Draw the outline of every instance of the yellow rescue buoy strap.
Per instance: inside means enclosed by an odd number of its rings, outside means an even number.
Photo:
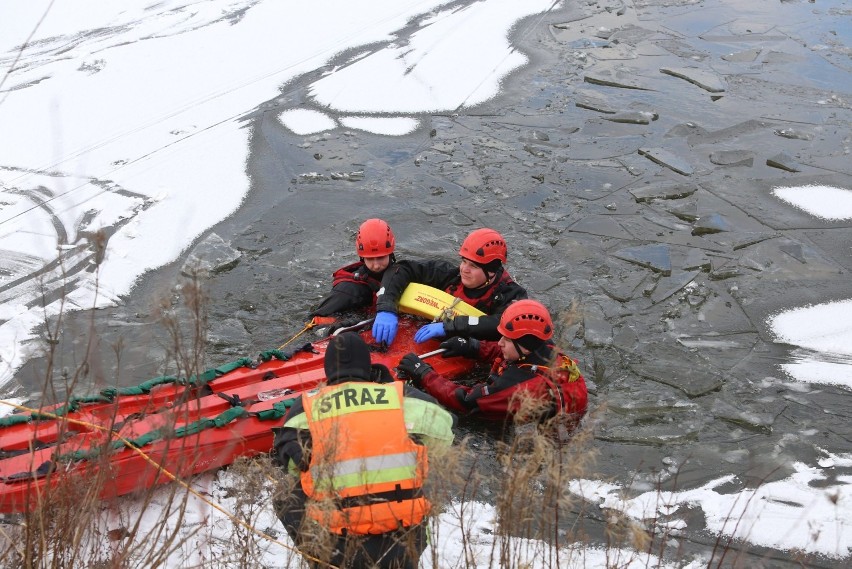
[[[463,302],[460,297],[456,297],[450,306],[444,309],[437,315],[433,318],[433,322],[439,322],[451,320],[454,316],[454,309],[459,303]]]
[[[296,339],[307,331],[321,324],[323,320],[318,320],[322,317],[315,317],[304,325],[303,329],[296,333],[295,335],[278,347],[278,350],[281,350]]]

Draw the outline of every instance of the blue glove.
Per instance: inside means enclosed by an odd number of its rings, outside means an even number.
[[[441,338],[446,335],[443,322],[438,322],[436,323],[431,323],[423,326],[415,333],[414,339],[416,343],[421,343],[433,338]]]
[[[376,314],[372,329],[372,334],[375,341],[379,343],[385,342],[388,346],[392,343],[396,335],[398,327],[398,316],[392,312],[382,311]]]

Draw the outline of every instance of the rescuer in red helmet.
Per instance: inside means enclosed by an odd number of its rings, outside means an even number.
[[[436,398],[440,403],[452,411],[475,414],[488,419],[503,419],[516,413],[522,403],[521,393],[527,394],[542,404],[535,412],[538,419],[546,418],[561,413],[573,415],[577,420],[585,413],[587,405],[587,387],[575,361],[558,351],[551,341],[553,334],[553,322],[547,309],[537,301],[525,299],[510,304],[502,314],[497,330],[502,335],[497,342],[455,336],[440,343],[445,350],[441,357],[463,357],[494,362],[487,381],[471,386],[460,385],[440,375],[414,353],[405,354],[397,369],[408,377],[414,385]]]
[[[397,306],[403,291],[412,281],[443,290],[493,317],[477,317],[458,316],[450,320],[429,324],[421,328],[415,336],[415,342],[423,342],[429,339],[453,335],[469,336],[484,339],[496,340],[500,337],[496,330],[499,316],[510,302],[527,297],[526,290],[515,282],[503,265],[507,260],[507,249],[505,239],[496,231],[487,227],[470,232],[458,251],[462,261],[457,265],[444,261],[402,261],[386,272],[377,296],[377,314],[372,330],[373,337],[378,342],[392,343],[397,331]]]
[[[355,248],[359,258],[357,262],[344,266],[333,273],[333,283],[331,291],[309,315],[313,317],[324,317],[346,311],[372,307],[376,299],[376,294],[381,286],[381,280],[387,269],[396,262],[394,254],[395,246],[395,237],[390,227],[384,220],[373,218],[365,221],[361,224],[355,240]]]

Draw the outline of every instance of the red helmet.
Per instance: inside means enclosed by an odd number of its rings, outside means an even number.
[[[383,220],[376,218],[372,218],[367,220],[361,224],[356,239],[356,251],[359,257],[366,258],[384,257],[393,253],[395,248],[395,237],[388,224]]]
[[[482,228],[474,231],[469,234],[462,244],[459,251],[460,256],[480,264],[486,264],[493,261],[498,260],[504,263],[507,261],[507,249],[505,241],[501,235],[495,230],[486,228]]]
[[[506,309],[502,315],[497,329],[500,334],[510,339],[515,340],[530,335],[544,341],[550,339],[553,335],[553,324],[550,314],[543,304],[534,300],[525,299],[511,303]]]

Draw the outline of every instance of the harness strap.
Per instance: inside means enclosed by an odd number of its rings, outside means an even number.
[[[566,408],[566,403],[563,391],[558,382],[554,382],[548,375],[541,375],[542,379],[549,387],[556,400],[557,406],[556,412],[558,413],[565,412]]]
[[[367,494],[339,499],[338,504],[341,509],[368,506],[375,504],[393,502],[401,502],[405,500],[410,500],[423,497],[423,493],[422,488],[402,489],[397,485],[396,489],[384,492],[374,493]]]

